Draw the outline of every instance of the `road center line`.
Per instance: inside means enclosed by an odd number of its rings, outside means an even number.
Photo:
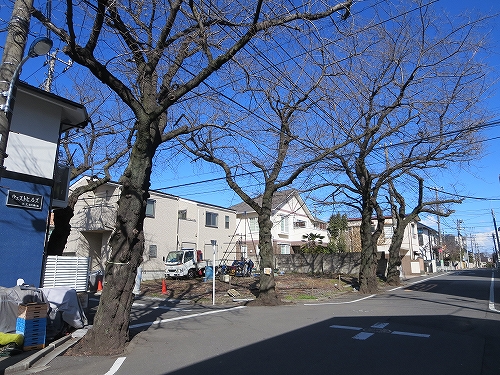
[[[130,329],[135,328],[146,326],[150,326],[169,322],[181,320],[193,318],[207,315],[231,311],[241,309],[246,307],[244,306],[237,306],[235,307],[226,309],[214,310],[202,313],[194,314],[183,316],[166,319],[153,321],[153,322],[140,323],[132,325],[129,326]]]

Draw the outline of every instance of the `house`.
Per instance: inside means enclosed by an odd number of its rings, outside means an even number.
[[[50,209],[56,206],[56,201],[63,202],[67,196],[67,180],[57,187],[58,175],[57,153],[61,133],[75,127],[82,128],[87,124],[88,116],[84,106],[18,81],[15,105],[13,110],[6,150],[7,157],[4,161],[4,168],[0,168],[0,201],[4,202],[0,206],[0,263],[2,267],[0,274],[0,285],[7,287],[15,286],[19,277],[29,284],[39,288],[41,281],[49,215]]]
[[[181,249],[191,249],[202,250],[205,258],[212,259],[213,255],[212,239],[216,241],[216,259],[220,260],[225,254],[232,252],[235,247],[234,236],[236,225],[236,214],[233,210],[209,204],[186,199],[151,189],[147,205],[146,216],[144,223],[145,249],[143,256],[142,273],[143,280],[157,279],[165,277],[165,269],[164,260],[170,251]],[[109,239],[115,225],[117,205],[121,189],[120,183],[110,182],[96,189],[81,196],[74,209],[74,216],[71,221],[71,233],[64,251],[64,255],[71,255],[91,257],[91,271],[104,270],[105,264],[110,254]],[[83,177],[72,185],[71,189],[87,183],[90,177]]]
[[[425,271],[424,264],[419,244],[417,229],[418,219],[415,219],[405,228],[403,241],[400,250],[400,254],[402,263],[401,268],[401,275],[419,275]],[[385,217],[383,232],[379,238],[377,243],[379,260],[377,273],[381,275],[385,275],[389,256],[389,248],[392,240],[393,232],[392,217]],[[361,246],[360,229],[361,219],[349,219],[348,223],[347,246],[350,252],[357,252],[361,251]],[[375,230],[377,223],[376,219],[372,219],[372,230]]]
[[[424,260],[425,272],[435,272],[442,259],[442,250],[439,244],[439,235],[438,231],[419,222],[418,221],[417,226],[420,254]],[[439,258],[441,255],[441,259]]]
[[[318,234],[324,236],[323,243],[328,243],[329,235],[327,229],[327,223],[314,217],[309,210],[297,191],[292,189],[274,193],[272,204],[271,220],[273,224],[271,232],[272,236],[272,241],[275,254],[293,254],[299,252],[301,246],[305,244],[304,237],[311,233]],[[258,254],[259,229],[258,222],[258,215],[249,205],[243,202],[229,208],[236,211],[238,244],[238,249],[240,256],[246,257],[256,258]],[[255,199],[259,205],[262,201],[262,195]]]

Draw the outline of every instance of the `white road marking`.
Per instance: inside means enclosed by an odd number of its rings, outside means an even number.
[[[490,286],[489,307],[489,310],[499,313],[500,311],[495,308],[494,295],[494,281],[495,283],[494,271],[492,271],[492,274]]]
[[[160,309],[170,311],[192,311],[192,309],[187,309],[175,307],[159,306],[153,306],[155,307],[150,307],[148,308],[155,309]],[[150,306],[148,304],[140,303],[135,303],[135,301],[132,305],[132,307],[146,307]]]
[[[329,327],[332,328],[344,329],[353,330],[359,330],[357,331],[364,329],[360,327],[347,326],[339,325],[333,325]]]
[[[371,298],[377,295],[378,294],[373,294],[356,300],[351,301],[337,302],[315,303],[306,303],[303,305],[309,306],[328,305],[333,305],[346,304],[358,302],[363,300]]]
[[[414,282],[409,284],[410,285],[404,285],[388,290],[390,292],[403,288],[413,285],[421,283],[431,279],[445,275],[449,274],[447,273],[443,273],[445,274],[440,274],[430,277],[420,280]]]
[[[390,324],[383,321],[383,323],[374,323],[371,327],[367,329],[363,329],[362,327],[348,326],[340,325],[331,325],[330,328],[345,329],[349,330],[362,331],[351,338],[359,340],[365,340],[372,336],[376,333],[381,333],[399,335],[415,337],[429,338],[431,336],[428,334],[424,334],[408,332],[400,331],[392,331],[384,328]]]
[[[373,335],[375,333],[361,332],[351,338],[359,340],[365,340]]]
[[[138,323],[139,324],[130,325],[129,328],[136,328],[146,326],[158,325],[158,324],[187,319],[198,317],[206,315],[214,314],[223,312],[227,312],[240,309],[245,308],[245,306],[237,306],[235,307],[226,309],[214,310],[202,313],[194,314],[166,319],[153,321],[154,322]]]
[[[303,305],[310,306],[333,305],[347,304],[354,303],[368,299],[377,295],[379,294],[373,294],[368,296],[351,301],[337,302],[314,303],[306,303]],[[443,273],[445,274],[440,274],[435,276],[429,277],[422,280],[416,281],[407,285],[403,285],[389,290],[387,291],[391,292],[401,288],[407,287],[407,286],[416,284],[424,282],[428,280],[448,274],[449,273]]]
[[[428,334],[423,334],[408,332],[396,331],[392,331],[391,334],[398,335],[411,336],[416,337],[420,337],[427,338],[431,336]]]
[[[113,365],[108,372],[107,372],[103,375],[112,375],[116,373],[119,369],[123,363],[125,361],[126,357],[121,357],[117,358]]]

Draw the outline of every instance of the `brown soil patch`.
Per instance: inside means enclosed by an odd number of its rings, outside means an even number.
[[[327,300],[342,294],[353,291],[354,277],[333,275],[329,276],[319,276],[299,274],[284,274],[275,276],[277,294],[280,301],[285,303],[302,302],[306,300]],[[163,280],[145,281],[141,284],[141,296],[157,297],[181,300],[189,300],[194,303],[207,304],[212,302],[212,280],[204,282],[203,278],[196,278],[191,280],[185,279],[165,279],[166,292],[162,293],[162,286]],[[240,277],[232,276],[229,283],[216,279],[216,304],[224,304],[254,299],[258,296],[259,288],[259,277]]]

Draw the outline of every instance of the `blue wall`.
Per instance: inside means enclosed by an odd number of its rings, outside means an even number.
[[[3,177],[0,180],[0,286],[7,287],[14,287],[18,278],[23,278],[27,284],[40,287],[47,222],[49,211],[51,188],[45,185],[15,180]],[[43,205],[41,210],[28,209],[8,206],[6,204],[9,190],[43,196]]]

